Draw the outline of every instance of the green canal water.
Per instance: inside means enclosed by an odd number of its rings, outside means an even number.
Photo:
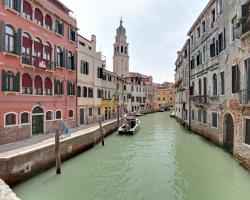
[[[100,144],[86,152],[62,164],[62,176],[55,176],[55,167],[13,188],[19,197],[23,200],[250,200],[250,174],[236,163],[237,162],[228,154],[218,147],[198,136],[186,130],[178,124],[175,120],[170,118],[168,113],[157,113],[140,118],[142,123],[140,131],[135,136],[119,136],[115,134],[106,139],[104,149]]]

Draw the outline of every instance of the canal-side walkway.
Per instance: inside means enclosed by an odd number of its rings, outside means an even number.
[[[33,136],[32,138],[26,139],[24,140],[11,143],[2,145],[0,145],[0,158],[5,158],[11,155],[15,154],[19,154],[25,152],[25,151],[37,148],[41,146],[49,144],[54,143],[55,138],[54,140],[55,133],[50,133],[52,134],[45,134]],[[87,125],[80,127],[72,128],[70,131],[71,137],[74,136],[81,134],[85,134],[99,128],[99,124],[97,123],[93,123],[95,124]],[[104,124],[116,121],[117,120],[111,119],[113,120],[107,120],[102,123]]]
[[[5,182],[0,179],[0,200],[20,200],[16,195]]]

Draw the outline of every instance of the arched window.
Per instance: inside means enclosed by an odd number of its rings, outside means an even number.
[[[17,123],[17,117],[15,113],[10,113],[6,115],[5,116],[5,126],[7,126],[16,125]]]
[[[63,67],[63,52],[61,48],[59,47],[57,47],[57,66],[62,67]]]
[[[61,111],[56,111],[56,119],[62,119],[62,116]]]
[[[71,51],[68,51],[67,59],[67,63],[68,69],[74,70],[74,57]]]
[[[35,10],[35,23],[36,23],[41,26],[43,26],[43,15],[41,11],[37,8]]]
[[[26,73],[22,75],[22,93],[25,94],[32,94],[32,79],[30,75]]]
[[[202,82],[200,78],[199,80],[199,95],[203,94],[202,93]]]
[[[26,1],[23,1],[23,16],[28,19],[31,20],[32,20],[32,17],[33,13],[31,5]]]
[[[14,91],[14,86],[15,76],[13,72],[9,71],[6,73],[6,91]]]
[[[45,82],[45,94],[48,95],[52,95],[52,82],[50,78],[46,77]]]
[[[52,21],[51,17],[47,14],[45,18],[45,27],[49,30],[51,31],[52,29]]]
[[[52,111],[47,111],[46,114],[46,120],[49,121],[53,119],[53,115]]]
[[[45,50],[44,59],[48,61],[51,61],[52,47],[51,46],[48,42],[46,43],[45,44]]]
[[[32,64],[32,40],[30,35],[26,33],[23,33],[22,38],[22,60],[23,64],[33,65]]]
[[[6,25],[5,30],[5,49],[7,52],[14,53],[15,51],[15,31],[13,27],[9,25]]]
[[[69,110],[68,115],[69,118],[73,118],[74,117],[73,112],[73,110]]]
[[[82,96],[86,98],[88,97],[87,92],[88,94],[87,87],[83,87]]]
[[[40,76],[36,76],[35,79],[35,94],[38,95],[43,95],[43,87],[42,78]]]
[[[34,56],[38,58],[42,58],[43,52],[43,46],[42,42],[39,38],[35,38],[34,43]]]
[[[81,97],[81,87],[79,85],[77,88],[77,93],[78,97]]]
[[[30,117],[29,113],[25,112],[26,113],[22,113],[21,116],[21,124],[26,124],[30,122],[29,115]]]
[[[93,98],[93,88],[88,88],[88,98]]]
[[[213,76],[213,95],[216,96],[218,95],[218,91],[217,93],[218,90],[217,87],[218,89],[217,84],[217,76],[215,73]]]

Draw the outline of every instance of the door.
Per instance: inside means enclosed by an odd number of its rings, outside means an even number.
[[[82,109],[84,108],[80,109],[80,125],[84,125],[84,109]]]
[[[225,122],[224,139],[224,148],[229,152],[232,154],[233,154],[234,146],[234,124],[233,119],[231,115],[232,114],[227,114],[225,118]]]
[[[34,115],[36,116],[32,116],[32,133],[33,135],[42,134],[44,133],[44,115]]]

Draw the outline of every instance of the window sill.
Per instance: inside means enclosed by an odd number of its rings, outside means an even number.
[[[65,95],[63,94],[54,94],[55,97],[63,97]]]
[[[11,94],[15,94],[16,95],[20,93],[21,92],[9,91],[5,91],[2,93],[6,95]]]
[[[8,10],[12,12],[17,15],[20,15],[20,12],[17,11],[12,8],[9,7],[5,5],[4,7],[6,11],[7,10]]]
[[[5,125],[4,128],[9,128],[18,127],[20,125],[16,124],[12,124],[14,125]]]
[[[20,126],[31,125],[31,123],[20,123]]]
[[[61,70],[66,69],[64,67],[60,66],[56,66],[56,68]]]
[[[70,72],[76,72],[76,70],[68,69],[66,69]]]
[[[31,68],[36,68],[32,65],[22,63],[23,68],[24,67]]]
[[[73,44],[75,44],[77,42],[69,39],[69,42]]]
[[[63,38],[64,36],[62,34],[55,32],[58,37]]]
[[[4,50],[3,55],[10,56],[18,58],[21,56],[19,55],[17,55],[17,54],[5,51]]]

